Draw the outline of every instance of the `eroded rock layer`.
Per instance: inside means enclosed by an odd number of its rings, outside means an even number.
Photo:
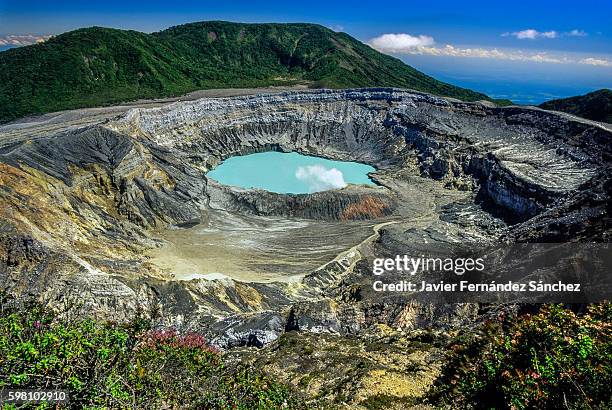
[[[138,313],[156,317],[161,324],[194,327],[210,333],[219,346],[264,345],[289,328],[351,334],[381,323],[392,327],[457,326],[475,319],[478,309],[437,306],[414,302],[372,304],[355,297],[373,256],[408,250],[420,243],[490,243],[498,241],[609,241],[609,215],[611,130],[605,125],[539,109],[514,107],[500,108],[482,103],[466,103],[394,89],[297,92],[178,102],[155,108],[135,108],[117,117],[82,126],[72,122],[63,129],[55,123],[47,134],[44,127],[0,130],[0,283],[16,294],[32,294],[58,308],[71,307],[102,317],[125,321]],[[372,233],[315,270],[304,271],[302,280],[259,283],[224,278],[178,281],[143,255],[145,251],[161,244],[160,231],[168,227],[198,224],[212,208],[240,214],[338,222],[372,221]],[[206,172],[230,156],[268,150],[292,151],[334,159],[364,162],[374,166],[377,188],[352,187],[311,195],[283,195],[225,187],[206,179]],[[303,248],[318,246],[315,238]]]

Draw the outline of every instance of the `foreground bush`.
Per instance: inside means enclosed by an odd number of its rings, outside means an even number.
[[[443,401],[462,407],[523,409],[528,408],[575,409],[612,408],[612,366],[610,362],[612,355],[612,308],[610,304],[590,305],[586,314],[580,315],[559,306],[547,306],[536,314],[513,318],[501,318],[499,322],[485,324],[482,336],[452,346],[455,352],[444,373],[435,396]]]
[[[0,390],[10,387],[56,389],[67,389],[70,393],[70,408],[135,408],[152,409],[159,408],[252,409],[288,408],[297,406],[287,388],[269,379],[258,371],[248,368],[226,368],[221,354],[207,345],[200,334],[179,334],[174,331],[150,331],[146,322],[138,321],[129,325],[101,324],[90,320],[60,321],[36,304],[17,305],[0,294]]]

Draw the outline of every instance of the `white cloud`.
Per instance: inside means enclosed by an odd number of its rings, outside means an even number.
[[[435,43],[432,37],[424,35],[413,36],[405,33],[401,33],[397,34],[384,34],[371,40],[370,43],[373,47],[379,50],[394,53],[400,53],[408,51],[417,47],[431,46]]]
[[[612,60],[604,58],[599,58],[587,57],[581,58],[569,57],[566,55],[557,55],[546,52],[526,52],[519,50],[512,50],[480,48],[463,48],[447,45],[443,47],[420,47],[407,54],[416,54],[440,56],[482,58],[502,60],[519,61],[542,63],[563,64],[580,64],[605,67],[612,67]]]
[[[584,30],[576,29],[566,32],[561,33],[557,31],[553,30],[541,32],[534,29],[528,29],[514,32],[507,32],[500,34],[505,37],[510,36],[516,37],[518,39],[527,39],[532,40],[540,38],[545,38],[552,39],[561,37],[565,36],[570,37],[584,37],[588,35]]]
[[[478,58],[558,64],[583,64],[595,66],[608,67],[612,66],[612,60],[604,58],[584,57],[573,57],[562,54],[554,54],[542,51],[535,52],[507,49],[476,47],[459,47],[448,44],[443,46],[432,46],[436,43],[433,38],[428,36],[422,36],[416,37],[409,34],[384,34],[369,41],[370,45],[379,51],[394,54],[407,54],[473,58]],[[419,37],[428,39],[426,44],[418,44]],[[405,39],[400,41],[396,39]]]
[[[342,172],[335,168],[329,169],[321,165],[312,165],[310,166],[301,166],[297,168],[295,175],[297,179],[308,184],[310,192],[316,192],[341,188],[347,186],[343,176]]]
[[[556,38],[560,35],[554,30],[549,31],[541,32],[534,29],[527,29],[522,31],[512,32],[507,32],[502,34],[502,36],[513,36],[519,39],[531,39],[531,40],[539,38],[550,38],[548,39]]]
[[[4,36],[0,36],[0,46],[23,46],[43,42],[50,38],[52,35],[6,35]]]
[[[590,58],[584,58],[578,61],[578,63],[583,64],[597,66],[612,67],[612,62],[611,60],[596,58],[588,57]]]
[[[565,34],[565,35],[573,37],[584,37],[588,35],[585,31],[577,29],[574,29],[566,33]]]

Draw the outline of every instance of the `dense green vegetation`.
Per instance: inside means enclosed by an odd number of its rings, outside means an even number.
[[[97,27],[81,29],[59,35],[43,43],[0,52],[0,122],[28,115],[73,108],[111,104],[129,100],[177,95],[198,89],[303,84],[313,87],[337,88],[387,86],[408,88],[469,101],[488,99],[486,95],[441,82],[418,71],[395,58],[380,53],[344,33],[337,33],[322,26],[311,24],[243,24],[216,21],[186,24],[152,34]]]
[[[583,95],[567,98],[548,101],[539,106],[545,109],[565,112],[588,119],[610,123],[612,123],[612,90],[608,89],[603,89]]]
[[[457,340],[451,348],[455,352],[439,382],[438,398],[457,407],[509,409],[545,408],[550,409],[573,409],[612,408],[612,363],[612,304],[590,305],[586,314],[577,314],[558,305],[544,307],[539,313],[517,317],[502,317],[497,321],[488,322],[480,334]]]
[[[259,371],[245,367],[228,368],[221,353],[208,346],[201,335],[193,333],[179,334],[171,330],[163,331],[150,331],[146,321],[136,321],[130,325],[104,324],[88,320],[60,320],[34,303],[19,304],[0,293],[0,389],[21,388],[65,389],[70,392],[70,408],[113,408],[150,409],[159,408],[258,409],[294,408],[300,406],[287,388],[269,379]],[[44,403],[36,408],[50,408],[55,407]],[[5,404],[4,409],[15,408]]]
[[[260,371],[242,364],[228,364],[224,356],[206,343],[201,335],[194,333],[178,333],[172,330],[151,330],[147,321],[141,319],[125,325],[59,317],[31,302],[19,302],[0,293],[0,389],[11,387],[61,389],[70,391],[70,408],[172,408],[251,409],[306,408],[304,402],[286,386],[272,380]],[[517,316],[502,314],[495,320],[490,320],[479,329],[466,331],[454,338],[449,347],[449,359],[428,399],[431,404],[444,407],[496,409],[561,408],[577,409],[612,408],[612,364],[612,304],[589,305],[587,311],[579,314],[558,305],[546,306],[534,313]],[[375,407],[395,399],[376,396],[369,404]],[[298,343],[295,348],[313,354],[312,346]],[[52,408],[44,403],[36,408]],[[3,409],[14,409],[7,404]]]

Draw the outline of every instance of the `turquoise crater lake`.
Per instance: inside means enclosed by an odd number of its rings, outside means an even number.
[[[371,166],[355,162],[335,161],[297,153],[265,152],[229,158],[207,174],[208,177],[222,184],[244,188],[262,189],[272,192],[302,194],[342,188],[349,184],[355,184],[374,185],[367,174],[376,170]]]

